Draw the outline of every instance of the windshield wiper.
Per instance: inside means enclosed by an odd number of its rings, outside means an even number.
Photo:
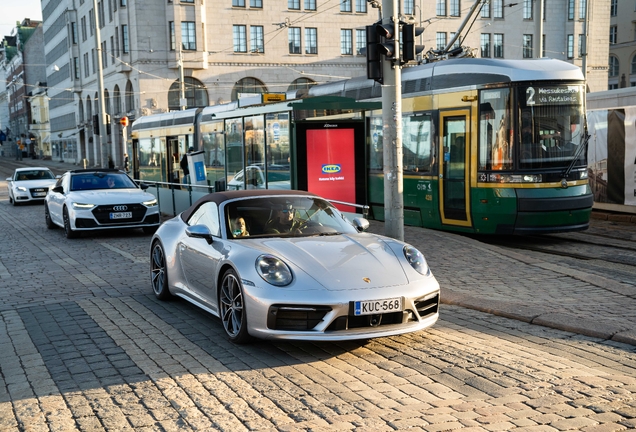
[[[582,152],[587,146],[589,140],[591,136],[590,134],[586,134],[585,138],[575,153],[572,160],[569,165],[562,173],[562,177],[563,179],[567,179],[571,171],[578,160]]]

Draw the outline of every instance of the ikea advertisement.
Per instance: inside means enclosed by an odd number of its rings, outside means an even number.
[[[330,128],[326,127],[322,129],[311,129],[306,131],[307,181],[307,190],[328,199],[356,203],[356,184],[355,161],[354,128]],[[341,211],[356,211],[353,207],[336,205]]]

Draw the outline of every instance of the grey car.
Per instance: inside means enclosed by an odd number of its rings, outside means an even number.
[[[240,344],[254,337],[265,339],[330,340],[364,339],[394,335],[421,330],[433,325],[438,319],[439,285],[421,252],[408,244],[391,238],[364,232],[369,225],[365,218],[353,218],[352,222],[330,202],[312,193],[300,191],[242,190],[212,193],[203,197],[182,213],[162,224],[152,238],[150,248],[150,273],[152,289],[161,301],[176,295],[218,317],[230,340]]]

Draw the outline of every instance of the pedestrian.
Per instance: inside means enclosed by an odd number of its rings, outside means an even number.
[[[187,159],[187,154],[188,153],[184,154],[180,162],[180,166],[183,172],[183,177],[182,181],[185,185],[186,184],[190,183],[188,157]],[[189,153],[193,152],[194,148],[191,146],[188,150]]]
[[[109,154],[108,159],[108,168],[110,169],[114,169],[115,166],[111,156]]]
[[[16,160],[23,160],[23,153],[22,155],[23,149],[23,145],[21,140],[17,140],[16,145]]]
[[[129,158],[127,153],[125,153],[124,156],[124,168],[125,172],[129,173]]]

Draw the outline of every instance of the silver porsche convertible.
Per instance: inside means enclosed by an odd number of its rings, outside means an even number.
[[[165,300],[173,296],[181,297],[219,318],[230,340],[241,344],[253,337],[265,339],[329,340],[364,339],[394,335],[420,330],[432,325],[438,320],[439,284],[432,274],[422,253],[412,246],[391,238],[364,232],[369,226],[367,219],[355,218],[351,221],[328,201],[314,194],[300,191],[242,190],[212,193],[203,197],[181,214],[163,223],[152,238],[150,250],[150,272],[152,287],[157,298]]]

